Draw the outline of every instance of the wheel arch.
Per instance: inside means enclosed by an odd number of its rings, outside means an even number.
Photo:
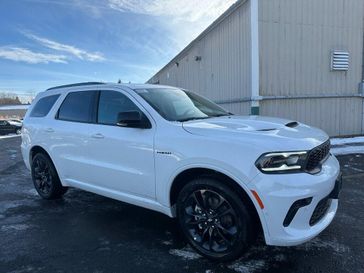
[[[46,154],[49,158],[51,158],[49,153],[44,148],[39,145],[35,145],[30,149],[29,154],[29,160],[30,166],[32,165],[32,161],[34,157],[37,153],[42,153]]]
[[[263,231],[263,225],[262,220],[252,199],[247,192],[247,189],[243,188],[241,185],[228,175],[220,171],[215,170],[210,168],[202,167],[193,167],[182,171],[174,178],[170,188],[169,203],[173,211],[175,211],[175,206],[179,193],[186,184],[194,178],[200,176],[206,176],[218,179],[218,180],[226,182],[227,186],[234,191],[239,193],[239,195],[244,203],[248,206],[248,210],[253,213],[252,214],[254,221],[259,229],[259,231]]]
[[[32,166],[32,162],[34,157],[37,153],[42,153],[46,155],[51,161],[60,180],[62,185],[64,186],[68,186],[67,185],[63,180],[59,173],[59,170],[55,162],[48,151],[43,147],[42,146],[37,144],[37,145],[32,146],[32,147],[29,151],[29,163],[30,167]]]

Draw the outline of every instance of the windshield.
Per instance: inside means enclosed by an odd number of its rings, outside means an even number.
[[[135,91],[146,101],[164,118],[170,121],[185,121],[197,119],[203,119],[213,117],[232,115],[214,103],[194,93],[175,88],[152,88],[150,89],[136,89]]]

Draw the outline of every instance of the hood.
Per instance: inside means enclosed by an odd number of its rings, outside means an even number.
[[[282,151],[297,150],[309,150],[319,145],[328,139],[327,134],[321,130],[295,121],[277,118],[257,116],[228,116],[190,121],[183,123],[183,128],[189,133],[202,136],[213,137],[239,140],[256,144],[267,147],[270,150]]]

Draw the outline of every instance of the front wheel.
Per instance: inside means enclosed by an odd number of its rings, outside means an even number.
[[[254,221],[241,197],[222,182],[210,177],[202,177],[189,182],[180,192],[177,202],[177,216],[179,224],[185,237],[192,247],[199,253],[209,259],[221,261],[228,261],[238,258],[249,245],[255,237],[254,228]]]
[[[16,129],[15,133],[18,135],[22,134],[21,133],[21,129]]]
[[[67,188],[62,186],[59,178],[55,168],[49,156],[43,153],[39,153],[34,156],[32,162],[31,171],[32,175],[32,179],[36,190],[41,197],[48,200],[60,198],[67,190]]]

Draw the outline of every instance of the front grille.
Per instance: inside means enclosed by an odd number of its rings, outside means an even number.
[[[331,205],[332,199],[328,197],[326,197],[319,202],[314,211],[310,219],[310,226],[312,226],[316,224],[326,215],[327,211]]]
[[[330,150],[330,140],[327,140],[327,141],[311,150],[308,155],[306,166],[306,170],[309,172],[314,172],[312,171],[320,170],[321,163],[328,157]]]

